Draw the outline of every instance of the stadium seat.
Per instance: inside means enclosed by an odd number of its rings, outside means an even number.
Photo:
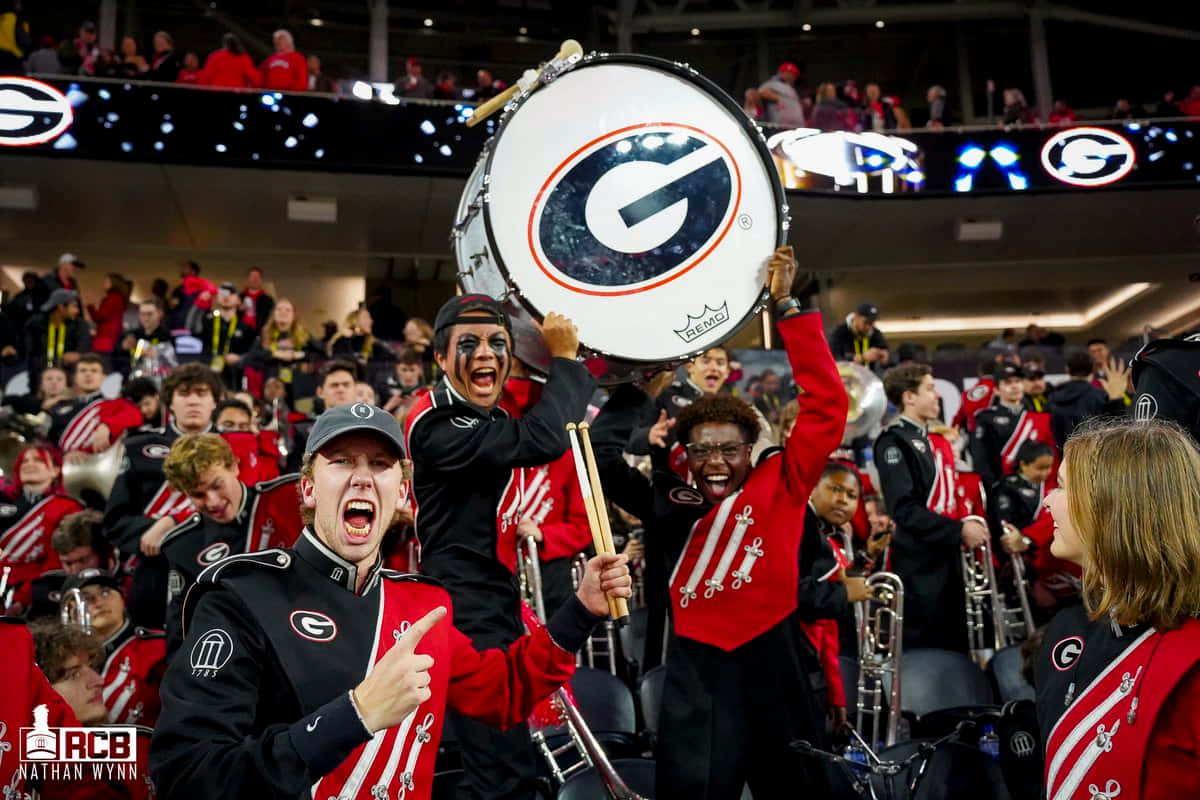
[[[665,680],[665,666],[659,666],[650,670],[643,676],[639,690],[642,711],[646,727],[652,737],[657,734],[659,713]]]
[[[1007,703],[1014,700],[1035,699],[1035,690],[1025,679],[1022,672],[1024,658],[1019,644],[998,651],[988,665],[988,671],[998,690],[1001,702]]]
[[[614,759],[612,765],[628,787],[642,797],[651,798],[655,793],[655,762],[647,759]],[[558,800],[610,800],[610,795],[601,779],[594,769],[590,768],[569,778],[559,789],[557,796]]]
[[[595,734],[626,734],[632,737],[636,732],[636,716],[632,692],[620,679],[605,670],[585,667],[579,667],[570,682],[575,701],[588,725]]]
[[[988,705],[995,701],[988,679],[975,663],[965,654],[939,649],[913,649],[903,653],[901,676],[901,703],[903,710],[914,713],[919,717],[936,710],[956,707]]]

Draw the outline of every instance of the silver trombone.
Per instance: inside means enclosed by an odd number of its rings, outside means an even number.
[[[866,583],[873,597],[861,604],[855,604],[859,627],[859,666],[855,728],[863,733],[866,715],[871,717],[871,747],[878,747],[884,712],[884,686],[888,687],[886,725],[884,743],[889,747],[897,742],[901,712],[901,677],[904,589],[901,577],[891,572],[879,572],[868,577]]]
[[[577,655],[577,665],[596,668],[598,660],[607,661],[607,669],[613,676],[617,674],[616,638],[614,620],[606,617],[601,623],[603,633],[590,635],[585,643],[583,652]],[[576,555],[571,564],[572,584],[577,590],[586,571],[587,559],[585,554],[581,553]]]
[[[1021,553],[1012,553],[1010,556],[1013,573],[1013,579],[1020,609],[1006,609],[1010,617],[1019,612],[1020,618],[1014,622],[1010,620],[1009,630],[1015,625],[1023,629],[1025,639],[1032,636],[1036,630],[1029,598],[1029,593],[1023,556]],[[1006,532],[1020,532],[1017,528],[1006,521],[1003,525]]]
[[[964,587],[969,651],[972,658],[981,668],[985,668],[995,652],[1007,646],[1006,624],[1002,598],[996,577],[990,543],[985,542],[976,547],[968,548],[964,545],[960,550]],[[992,636],[990,642],[987,635],[989,614],[991,618]]]
[[[552,748],[544,729],[534,724],[530,725],[531,738],[546,762],[554,779],[561,785],[573,775],[588,768],[594,768],[612,800],[642,800],[641,796],[628,787],[612,765],[602,747],[591,731],[566,688],[559,687],[550,697],[550,703],[566,730],[569,738],[561,745]],[[531,537],[521,537],[517,549],[517,564],[518,580],[523,601],[527,603],[543,625],[547,619],[543,594],[542,579],[536,541]],[[564,766],[562,757],[574,749],[578,755],[578,760]]]

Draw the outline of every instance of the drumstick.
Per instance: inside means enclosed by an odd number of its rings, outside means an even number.
[[[613,540],[609,515],[590,438],[590,425],[585,421],[578,424],[578,435],[582,441],[584,454],[600,528],[605,548],[604,553],[615,554],[615,546]],[[617,598],[618,615],[614,618],[622,623],[628,615],[627,601],[623,598]]]
[[[598,555],[606,553],[604,540],[592,490],[583,460],[582,451],[576,431],[577,427],[575,423],[568,423],[566,429],[568,433],[576,471],[576,475],[583,498],[586,513],[594,547]],[[616,598],[606,596],[609,608],[610,615],[615,621],[620,610]]]
[[[537,84],[545,68],[552,64],[564,61],[575,55],[582,54],[582,47],[579,42],[573,39],[568,39],[561,44],[559,52],[545,65],[537,71],[529,70],[512,86],[477,107],[471,117],[467,119],[466,125],[471,128],[504,106],[520,91],[531,91]]]

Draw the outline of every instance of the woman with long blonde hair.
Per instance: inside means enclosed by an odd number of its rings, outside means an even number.
[[[1050,624],[1037,662],[1038,715],[1046,750],[1046,796],[1052,800],[1139,800],[1200,797],[1200,622],[1196,618],[1200,611],[1200,455],[1194,441],[1174,423],[1153,420],[1083,426],[1066,444],[1058,485],[1044,501],[1055,523],[1052,554],[1082,567],[1083,605],[1063,611]]]
[[[289,400],[292,400],[292,384],[295,371],[311,371],[311,360],[323,355],[319,344],[299,321],[294,303],[287,298],[279,298],[248,357],[249,363],[263,371],[263,382],[272,378],[279,378],[285,385]]]

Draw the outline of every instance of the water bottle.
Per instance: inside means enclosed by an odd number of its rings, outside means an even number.
[[[985,725],[982,734],[979,739],[978,744],[979,750],[992,759],[996,761],[1000,761],[1000,741],[993,725]]]
[[[843,757],[857,765],[850,768],[858,777],[865,777],[868,771],[868,760],[865,752],[862,747],[852,741],[843,752]]]

